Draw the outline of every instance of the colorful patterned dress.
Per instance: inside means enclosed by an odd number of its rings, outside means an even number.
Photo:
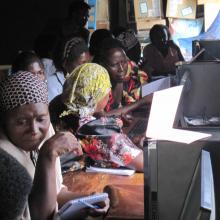
[[[148,75],[143,71],[139,70],[136,64],[132,61],[128,61],[128,70],[126,75],[124,79],[123,86],[123,95],[121,103],[121,106],[123,106],[130,104],[135,102],[141,98],[141,85],[147,83],[148,79]],[[120,107],[120,105],[117,103],[116,103],[112,94],[112,92],[110,92],[110,95],[108,103],[105,109],[105,111],[109,112],[111,110]]]
[[[130,139],[126,135],[121,132],[121,128],[118,125],[117,119],[113,117],[101,117],[100,119],[96,119],[90,116],[91,117],[83,118],[82,121],[81,126],[78,131],[78,136],[80,140],[81,145],[84,151],[92,161],[93,165],[101,167],[115,167],[126,166],[136,157],[141,153],[141,149],[135,146]]]

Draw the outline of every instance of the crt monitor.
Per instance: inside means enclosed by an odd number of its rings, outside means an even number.
[[[202,49],[204,48],[205,50],[202,54],[197,57],[196,61],[220,61],[220,40],[196,40],[192,41],[192,53],[193,57]]]
[[[220,93],[220,85],[219,87],[220,79],[220,62],[196,62],[189,64],[184,64],[178,67],[177,73],[178,83],[184,85],[183,91],[181,99],[181,117],[204,119],[204,121],[211,118],[214,121],[211,121],[213,125],[216,123],[216,125],[220,125],[220,99],[218,98]]]

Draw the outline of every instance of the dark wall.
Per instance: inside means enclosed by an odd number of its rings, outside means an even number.
[[[32,47],[34,40],[43,29],[47,26],[56,26],[62,18],[66,17],[67,10],[70,0],[20,0],[16,1],[8,0],[7,1],[3,0],[5,3],[1,2],[0,25],[1,29],[0,36],[0,64],[10,64],[15,56],[19,50],[27,50],[32,49]]]
[[[19,50],[31,50],[35,39],[45,28],[50,33],[50,29],[54,29],[59,26],[61,21],[67,14],[68,6],[73,0],[6,0],[1,1],[0,24],[1,29],[0,34],[0,65],[6,64],[10,64],[16,55]],[[118,25],[126,25],[126,15],[125,0],[109,0],[110,12],[110,17],[111,29]]]

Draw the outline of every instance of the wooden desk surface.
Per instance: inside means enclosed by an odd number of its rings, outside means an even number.
[[[107,185],[113,185],[111,184],[118,185],[124,187],[124,185],[139,186],[144,187],[144,173],[136,173],[131,176],[125,176],[115,175],[100,173],[87,173],[83,171],[74,171],[76,172],[71,172],[64,174],[63,179],[64,184],[67,186],[70,191],[79,192],[89,194],[95,192],[103,192],[104,187]],[[144,208],[143,195],[143,191],[136,188],[134,189],[138,189],[138,193],[130,191],[132,194],[125,190],[123,195],[120,200],[119,204],[118,208],[110,208],[108,214],[103,218],[106,220],[132,220],[130,219],[137,220],[144,220]],[[137,194],[139,195],[135,201],[133,200]],[[123,204],[123,208],[119,207]]]
[[[103,192],[103,188],[107,185],[114,184],[143,185],[144,187],[144,174],[142,173],[135,173],[134,175],[130,176],[125,176],[115,175],[100,173],[87,173],[83,171],[76,171],[72,172],[69,172],[65,174],[64,173],[63,179],[64,185],[66,185],[70,191],[87,193],[98,192]]]

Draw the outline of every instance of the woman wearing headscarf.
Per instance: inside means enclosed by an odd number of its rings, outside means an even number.
[[[55,218],[57,209],[57,205],[62,206],[68,200],[78,196],[73,193],[67,191],[66,187],[62,186],[62,179],[60,167],[59,156],[67,152],[71,152],[77,155],[81,155],[82,151],[74,135],[69,132],[62,132],[55,134],[50,124],[50,118],[48,108],[48,104],[47,87],[46,83],[37,76],[29,72],[18,72],[0,83],[0,147],[13,157],[26,168],[33,182],[31,191],[20,219],[38,219],[45,220]]]
[[[64,124],[65,128],[70,130],[78,135],[81,140],[81,145],[83,149],[95,165],[106,167],[114,167],[125,166],[141,171],[143,170],[143,152],[133,144],[129,138],[121,132],[122,121],[114,117],[105,117],[95,118],[94,115],[103,111],[108,101],[111,89],[111,85],[109,75],[106,69],[97,64],[91,63],[87,63],[78,67],[67,77],[61,97],[61,101],[65,110],[60,109],[62,113],[60,114],[61,120]],[[78,122],[76,127],[76,122]]]

